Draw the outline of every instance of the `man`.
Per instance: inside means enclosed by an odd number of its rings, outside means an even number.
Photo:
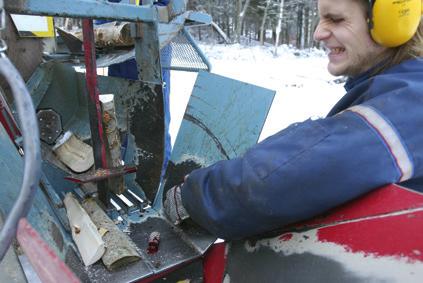
[[[344,75],[350,77],[345,86],[347,92],[324,119],[310,120],[292,125],[251,148],[243,157],[218,162],[210,167],[193,171],[186,179],[184,184],[168,191],[164,206],[171,220],[177,223],[190,216],[195,222],[216,236],[227,239],[237,239],[272,231],[288,224],[312,217],[386,184],[407,182],[407,186],[423,191],[423,136],[418,126],[423,125],[423,24],[419,17],[418,29],[409,41],[395,48],[381,46],[373,40],[369,32],[368,16],[372,7],[367,0],[318,0],[320,21],[313,37],[327,47],[329,60],[328,69],[332,75]]]

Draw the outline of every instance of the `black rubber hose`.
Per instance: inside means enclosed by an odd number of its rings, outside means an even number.
[[[41,162],[39,132],[38,125],[35,111],[31,97],[22,78],[17,70],[3,52],[0,55],[0,73],[7,81],[11,88],[13,94],[14,100],[20,123],[23,138],[24,160],[24,173],[20,193],[9,214],[6,219],[3,227],[0,232],[0,261],[3,259],[17,231],[18,221],[27,215],[31,207],[32,201],[39,183],[41,168]]]

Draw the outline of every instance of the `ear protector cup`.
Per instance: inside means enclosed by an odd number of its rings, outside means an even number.
[[[422,0],[370,0],[371,10],[369,17],[369,23],[370,33],[374,41],[386,47],[395,47],[403,44],[412,38],[418,27],[423,13]]]

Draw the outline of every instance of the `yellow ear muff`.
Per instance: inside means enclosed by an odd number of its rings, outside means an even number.
[[[403,44],[412,38],[418,28],[423,11],[422,0],[375,0],[372,9],[372,26],[370,30],[371,35],[374,40],[381,45],[388,47],[395,47]]]

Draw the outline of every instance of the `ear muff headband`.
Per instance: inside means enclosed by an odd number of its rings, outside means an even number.
[[[395,47],[403,44],[412,38],[416,31],[419,25],[421,17],[423,13],[422,0],[370,0],[371,10],[369,17],[369,26],[371,35],[374,41],[375,41],[381,45],[388,47]]]

